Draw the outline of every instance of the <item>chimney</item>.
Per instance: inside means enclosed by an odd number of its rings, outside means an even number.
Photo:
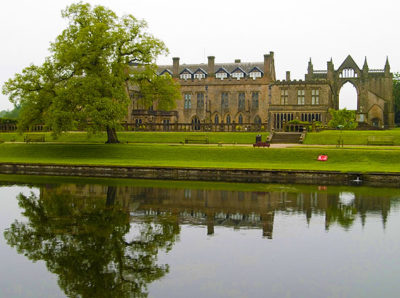
[[[272,51],[270,51],[270,53],[264,55],[264,74],[267,79],[268,77],[268,80],[275,80],[274,59],[274,52]]]
[[[213,56],[208,56],[208,75],[209,77],[213,77],[214,75],[215,61],[215,57]]]
[[[290,71],[286,71],[286,81],[290,81]]]
[[[178,57],[173,57],[173,77],[178,77],[179,75],[179,62],[180,58]]]
[[[270,55],[266,54],[264,56],[264,72],[265,76],[268,76],[269,77],[270,72],[270,68],[271,64],[270,66],[271,61],[270,59]]]

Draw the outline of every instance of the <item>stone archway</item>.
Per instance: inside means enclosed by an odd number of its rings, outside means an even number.
[[[353,81],[347,80],[340,83],[340,87],[338,89],[338,105],[339,109],[341,109],[345,108],[348,110],[356,110],[357,112],[359,105],[359,94],[358,90],[356,86]],[[354,94],[355,96],[355,101],[354,98]]]
[[[349,83],[356,89],[357,97],[357,101],[356,110],[359,114],[362,98],[361,89],[362,70],[359,68],[350,55],[349,55],[337,70],[332,74],[333,84],[333,102],[335,109],[340,109],[340,92],[343,86]]]
[[[326,75],[332,90],[332,104],[334,109],[339,109],[339,95],[342,88],[346,83],[350,83],[355,87],[357,94],[357,106],[356,113],[358,122],[370,125],[378,125],[386,127],[394,127],[394,109],[392,93],[392,82],[393,76],[390,72],[390,67],[387,59],[384,69],[369,69],[366,58],[363,67],[360,69],[349,54],[337,70],[334,70],[332,61],[328,61],[328,69]],[[377,117],[372,117],[368,114],[375,104],[383,112]]]

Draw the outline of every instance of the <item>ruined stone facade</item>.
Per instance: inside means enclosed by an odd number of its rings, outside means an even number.
[[[140,106],[136,97],[132,95],[132,103],[127,121],[137,128],[145,128],[155,130],[182,130],[199,131],[282,130],[287,122],[294,120],[312,123],[319,120],[325,126],[329,120],[329,108],[338,109],[340,88],[349,81],[357,89],[357,119],[361,126],[373,126],[381,128],[391,128],[394,124],[394,110],[392,94],[392,76],[387,58],[384,69],[369,69],[366,59],[362,68],[359,68],[350,55],[345,60],[335,71],[332,61],[327,62],[327,70],[315,70],[310,59],[305,80],[291,80],[290,72],[286,72],[286,80],[276,80],[275,71],[274,52],[264,55],[264,61],[256,63],[244,63],[236,59],[234,63],[215,63],[215,57],[209,56],[207,64],[180,64],[179,58],[173,58],[173,65],[158,65],[158,75],[170,75],[180,82],[182,98],[178,101],[175,111],[158,111],[156,105],[149,110]]]

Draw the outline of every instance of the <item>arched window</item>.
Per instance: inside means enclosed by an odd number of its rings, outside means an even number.
[[[254,123],[257,124],[261,124],[261,118],[257,115],[254,119]]]
[[[227,92],[222,92],[221,95],[221,108],[223,109],[227,109],[229,107],[228,94]]]
[[[200,130],[200,121],[198,117],[196,115],[192,120],[192,130]]]
[[[231,123],[231,119],[230,115],[227,115],[226,118],[226,123],[229,124]]]
[[[239,111],[243,111],[245,108],[245,93],[243,92],[239,92],[238,97],[238,109]]]
[[[200,92],[202,93],[197,93],[197,109],[203,109],[204,107],[204,93]]]
[[[238,122],[239,124],[243,124],[243,117],[241,113],[238,118]]]
[[[259,93],[257,92],[252,92],[252,108],[254,109],[258,109],[259,105]]]
[[[219,124],[219,117],[217,113],[214,118],[214,122],[215,124]]]

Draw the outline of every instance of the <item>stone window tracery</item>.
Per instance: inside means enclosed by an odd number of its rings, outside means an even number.
[[[319,105],[319,89],[313,89],[312,92],[312,105]]]
[[[221,108],[226,109],[229,107],[228,93],[226,92],[222,92],[221,95]]]
[[[259,107],[259,92],[252,92],[252,108],[254,109],[258,109]]]
[[[305,90],[303,89],[301,89],[297,91],[297,97],[298,105],[305,105]]]
[[[288,89],[282,89],[281,92],[281,105],[287,105],[288,103]]]
[[[184,109],[191,109],[191,94],[187,93],[185,93],[184,96]]]
[[[245,109],[245,93],[243,92],[239,92],[238,97],[238,110],[241,111]]]
[[[203,109],[204,107],[204,93],[197,93],[197,108],[199,109]]]

